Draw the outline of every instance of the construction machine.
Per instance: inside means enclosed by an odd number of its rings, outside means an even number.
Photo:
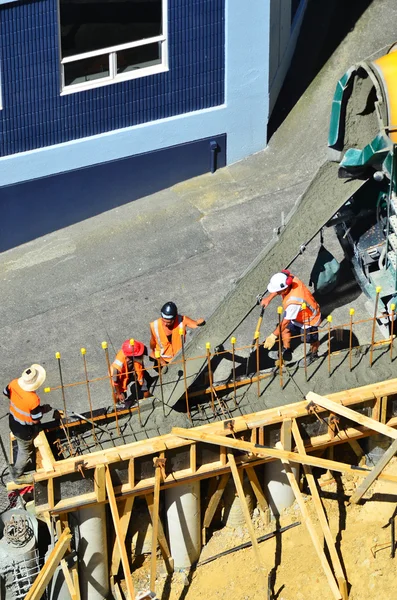
[[[384,313],[384,318],[380,318],[378,324],[388,336],[392,306],[397,304],[397,215],[396,160],[397,128],[397,42],[389,50],[387,54],[375,60],[362,62],[351,67],[338,82],[333,99],[328,142],[331,160],[339,162],[338,177],[342,179],[359,179],[365,182],[338,211],[328,224],[334,226],[346,256],[350,260],[354,274],[361,288],[368,298],[373,312],[373,302],[378,294],[379,314]]]

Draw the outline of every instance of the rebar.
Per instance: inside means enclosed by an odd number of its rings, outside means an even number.
[[[259,343],[259,335],[260,335],[259,331],[255,331],[254,337],[255,341],[256,353],[256,363],[257,383],[257,389],[258,399],[260,396],[260,382],[259,378],[260,370],[260,364]]]
[[[355,312],[354,308],[351,308],[349,312],[350,316],[349,340],[349,365],[350,373],[352,370],[352,350],[353,330],[353,317],[355,313]]]
[[[215,414],[214,400],[213,383],[211,364],[211,354],[210,350],[211,346],[209,342],[206,343],[207,362],[209,381],[211,396],[211,404],[212,412]]]
[[[66,400],[65,393],[61,364],[61,356],[60,352],[56,352],[55,356],[57,360],[58,364],[59,371],[60,383],[62,397],[64,409],[64,414],[63,416],[66,420],[67,418]],[[73,449],[67,429],[64,426],[63,428],[70,450],[70,454],[73,455]],[[61,428],[63,425],[63,419],[60,414],[60,418]]]
[[[306,381],[308,380],[307,365],[307,355],[306,351],[307,343],[306,322],[306,313],[305,313],[307,306],[305,302],[303,302],[301,306],[301,307],[303,314],[303,328],[304,348],[304,365],[305,377]]]
[[[165,412],[164,395],[162,377],[162,370],[161,366],[160,357],[161,356],[160,351],[156,349],[155,352],[155,356],[157,360],[158,373],[159,377],[160,389],[161,399],[163,411],[163,415],[165,416]]]
[[[279,334],[278,339],[279,361],[279,371],[280,387],[283,388],[283,367],[282,346],[281,325],[281,316],[283,312],[283,310],[282,306],[277,307],[278,319],[278,330]]]
[[[187,415],[190,421],[192,421],[191,412],[190,414],[189,398],[187,382],[186,371],[186,363],[184,343],[184,330],[182,325],[179,329],[179,333],[181,341],[182,362],[183,372],[184,385],[186,405],[186,409]]]
[[[394,329],[395,311],[396,305],[393,303],[390,308],[391,308],[391,318],[390,339],[390,357],[391,363],[393,360],[393,356],[394,336]]]
[[[119,425],[118,421],[117,408],[117,402],[114,388],[112,384],[111,373],[111,368],[108,351],[108,346],[106,341],[105,341],[103,342],[102,343],[102,348],[104,349],[106,360],[108,371],[109,384],[111,389],[112,399],[113,399],[115,415],[116,419],[116,424],[119,436],[121,434]]]
[[[138,413],[139,422],[141,427],[143,426],[142,421],[140,407],[139,393],[139,389],[136,372],[134,368],[133,369],[134,384],[135,388],[136,398]]]
[[[83,359],[83,362],[84,370],[86,381],[87,395],[91,418],[92,421],[93,419],[93,410],[92,405],[90,388],[88,376],[86,357],[86,349],[82,347],[80,351]],[[97,444],[97,440],[94,423],[92,422],[92,432],[95,444]]]
[[[235,356],[235,350],[236,338],[232,336],[231,340],[232,350],[232,363],[233,383],[233,395],[235,407],[237,408],[237,394],[236,377]]]
[[[328,315],[327,317],[328,327],[328,370],[329,378],[331,375],[331,331],[332,315]]]
[[[375,301],[374,314],[372,326],[371,344],[370,351],[370,367],[372,367],[373,359],[373,350],[375,338],[376,318],[378,307],[379,298],[381,290],[380,286],[376,287],[376,296]]]

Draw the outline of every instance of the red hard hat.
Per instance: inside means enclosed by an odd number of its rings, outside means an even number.
[[[132,346],[129,339],[123,343],[122,348],[123,353],[124,352],[125,356],[140,356],[144,353],[145,347],[143,343],[137,340],[134,340],[134,344]]]

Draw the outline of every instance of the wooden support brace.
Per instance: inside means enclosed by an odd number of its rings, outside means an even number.
[[[361,467],[357,467],[336,461],[319,458],[309,454],[304,455],[294,452],[288,452],[275,448],[262,448],[248,442],[228,437],[212,434],[203,433],[193,429],[173,428],[173,433],[184,438],[228,447],[234,449],[242,450],[252,454],[271,457],[290,461],[339,472],[353,473],[358,476],[363,477],[367,476],[372,470]],[[389,482],[397,483],[397,476],[386,474],[380,474],[379,478]]]
[[[203,523],[203,527],[206,528],[210,527],[217,508],[224,492],[227,483],[230,477],[230,473],[226,473],[220,477],[219,483],[217,488],[215,492],[211,497],[204,515]]]
[[[69,545],[72,536],[69,527],[62,534],[55,545],[43,567],[37,576],[25,598],[25,600],[40,600],[43,595],[48,584],[55,572]]]
[[[125,538],[127,533],[133,507],[135,496],[128,496],[120,502],[119,501],[118,508],[120,524],[120,529],[123,536]],[[119,545],[117,539],[115,539],[112,555],[111,568],[111,573],[113,576],[117,575],[119,568],[121,558],[120,554]]]
[[[321,500],[310,465],[303,465],[304,472],[310,489],[314,505],[318,518],[329,552],[338,584],[343,600],[347,600],[347,596],[344,591],[347,587],[343,570],[335,545]],[[305,454],[305,450],[304,443],[301,436],[298,425],[294,418],[292,425],[292,431],[299,453]]]
[[[232,474],[238,495],[240,500],[241,508],[245,518],[252,545],[259,570],[263,576],[265,585],[267,585],[267,578],[265,578],[264,568],[260,554],[259,546],[252,523],[250,514],[239,474],[233,453],[228,452],[228,458]]]
[[[44,431],[40,431],[34,439],[34,445],[38,450],[41,456],[42,466],[46,472],[50,472],[54,470],[55,459]]]
[[[150,591],[155,592],[156,573],[157,563],[157,547],[159,515],[160,493],[160,488],[163,477],[162,474],[162,468],[164,468],[164,457],[160,458],[154,458],[153,462],[155,469],[155,476],[153,502],[152,525],[152,543],[151,558],[150,581]]]
[[[300,508],[303,520],[304,520],[310,536],[329,584],[331,590],[333,595],[336,600],[341,600],[342,597],[332,572],[325,555],[309,514],[304,500],[288,460],[282,460],[283,465],[291,487]],[[279,441],[280,448],[282,446]]]
[[[94,487],[96,498],[98,503],[102,503],[106,501],[106,468],[104,464],[99,465],[95,468],[94,479]]]
[[[397,438],[387,450],[380,459],[372,470],[367,476],[360,484],[350,498],[350,503],[357,503],[362,497],[371,485],[378,477],[383,470],[395,455],[397,452]]]
[[[321,396],[313,392],[309,392],[306,397],[308,401],[360,424],[374,431],[392,438],[393,439],[397,439],[397,431],[388,426],[349,408],[331,400],[327,397]]]
[[[265,496],[255,471],[254,467],[247,467],[246,469],[247,475],[254,493],[256,497],[260,510],[267,514],[269,509],[268,503]]]
[[[120,555],[123,568],[126,585],[127,588],[128,600],[135,600],[135,594],[133,582],[128,560],[125,543],[125,533],[123,533],[120,523],[119,514],[110,472],[108,467],[106,467],[106,489],[115,530],[117,543],[119,548]]]
[[[161,520],[159,515],[158,522],[158,532],[157,541],[159,545],[167,571],[170,575],[174,570],[174,563],[170,551],[166,537],[164,531]],[[153,526],[154,514],[154,494],[147,494],[145,497]]]
[[[71,600],[77,600],[77,594],[72,576],[69,570],[65,559],[61,559],[61,566],[62,570],[69,593],[71,597]]]

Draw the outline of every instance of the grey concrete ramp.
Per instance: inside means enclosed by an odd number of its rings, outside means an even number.
[[[191,384],[200,370],[205,366],[206,343],[210,342],[212,350],[217,345],[227,342],[255,305],[257,294],[264,291],[271,276],[276,272],[290,265],[303,245],[307,244],[333,216],[366,181],[338,179],[338,163],[325,162],[319,169],[306,190],[289,214],[284,228],[278,237],[272,240],[243,274],[231,291],[219,305],[208,319],[206,324],[185,347],[187,382]],[[180,364],[171,364],[164,378],[164,399],[171,407],[183,396],[185,389],[183,373]],[[194,360],[198,356],[203,357]]]

